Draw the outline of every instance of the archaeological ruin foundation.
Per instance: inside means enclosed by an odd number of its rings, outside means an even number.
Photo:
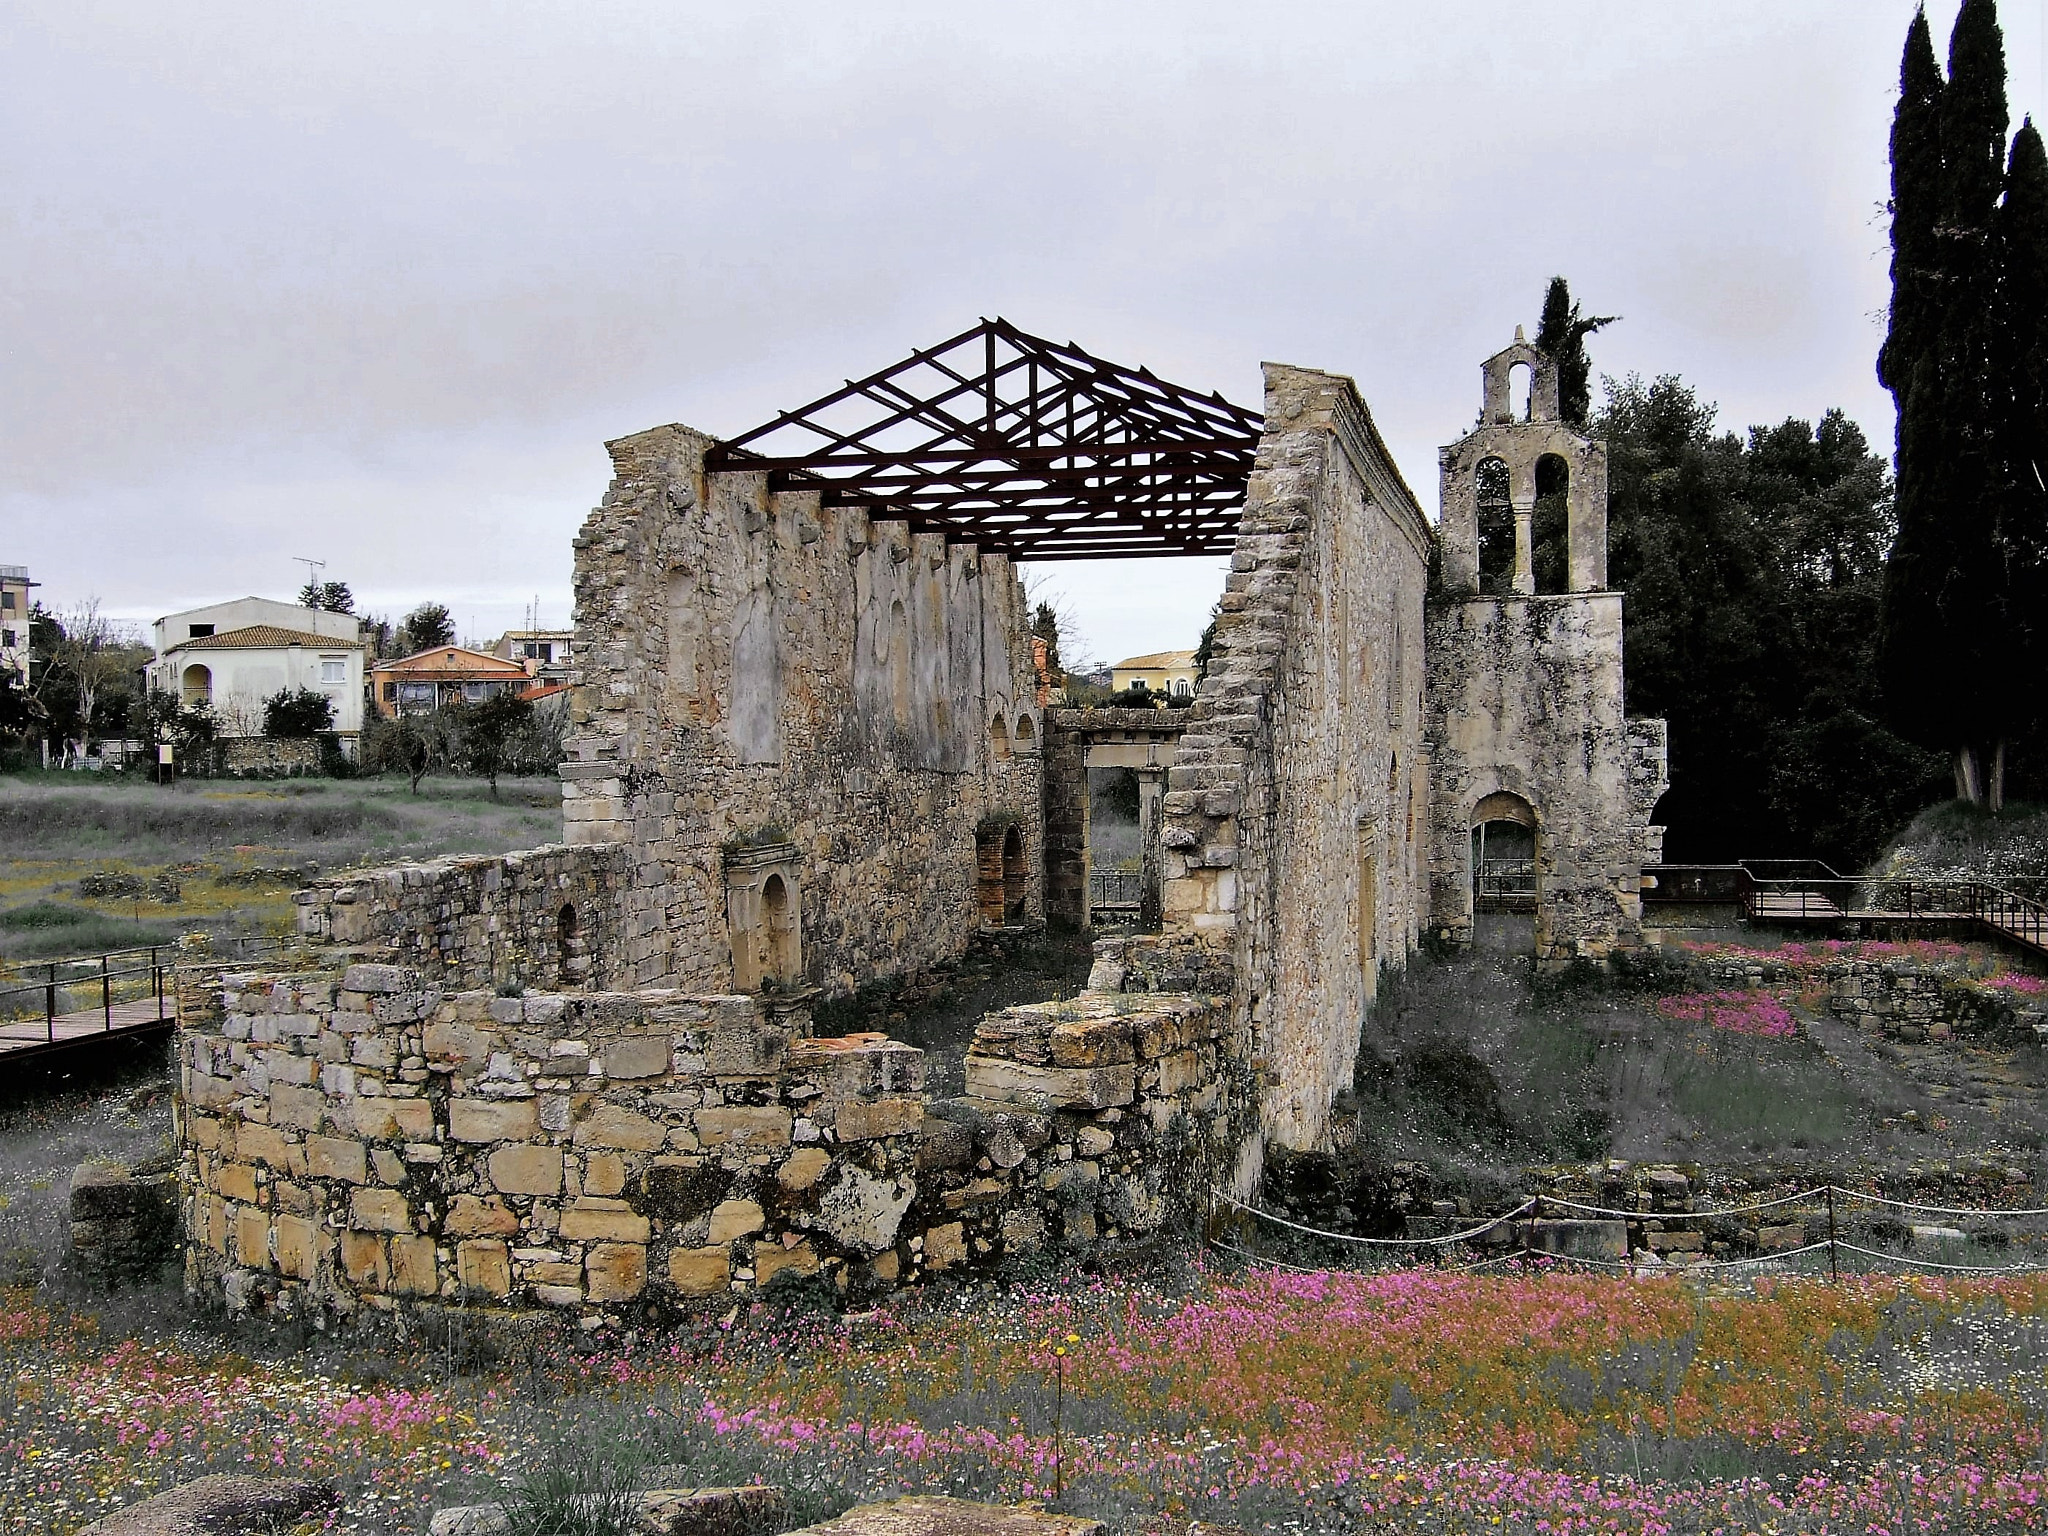
[[[1602,450],[1557,421],[1555,367],[1522,342],[1486,362],[1480,427],[1444,452],[1440,520],[1423,515],[1349,378],[1268,364],[1261,414],[1026,336],[997,320],[734,440],[666,425],[611,443],[614,480],[575,540],[578,659],[559,846],[324,878],[297,896],[302,944],[287,967],[190,966],[180,984],[182,1188],[188,1282],[235,1305],[350,1315],[456,1307],[622,1323],[802,1282],[854,1299],[929,1278],[1007,1274],[1065,1253],[1142,1254],[1257,1180],[1265,1145],[1317,1146],[1380,978],[1425,939],[1469,943],[1486,909],[1524,916],[1539,965],[1594,961],[1640,942],[1640,870],[1657,856],[1663,726],[1623,714],[1620,595],[1606,591]],[[813,1006],[956,959],[979,934],[1089,923],[1089,771],[1134,773],[1144,854],[1133,929],[1101,937],[1085,993],[988,1016],[967,1053],[964,1095],[928,1095],[923,1052],[878,1034],[817,1037]],[[1186,710],[1065,710],[1036,662],[1020,560],[1229,552],[1232,560],[1197,700]],[[1530,407],[1509,407],[1513,368],[1530,370]]]

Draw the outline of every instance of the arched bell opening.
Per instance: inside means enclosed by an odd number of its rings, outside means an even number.
[[[1477,465],[1474,476],[1478,551],[1479,589],[1482,595],[1501,596],[1511,594],[1515,569],[1515,529],[1508,464],[1498,457],[1487,457]]]
[[[1570,469],[1566,460],[1556,453],[1545,453],[1535,464],[1535,501],[1532,519],[1532,569],[1535,591],[1540,594],[1562,594],[1570,589],[1570,536],[1569,523]]]

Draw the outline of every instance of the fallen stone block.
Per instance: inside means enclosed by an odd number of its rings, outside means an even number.
[[[742,1487],[652,1489],[639,1494],[636,1515],[640,1530],[647,1536],[743,1536],[778,1529],[784,1517],[787,1503],[780,1488],[759,1485]],[[502,1503],[448,1508],[433,1514],[428,1536],[497,1536],[512,1529],[512,1522]]]
[[[218,1474],[205,1477],[110,1514],[81,1531],[78,1536],[260,1536],[289,1528],[300,1520],[340,1507],[340,1496],[331,1484],[294,1479],[264,1479],[232,1474]]]
[[[1539,1219],[1528,1223],[1528,1241],[1532,1251],[1564,1257],[1621,1261],[1627,1258],[1627,1231],[1625,1222],[1617,1220],[1563,1219]]]
[[[991,1505],[944,1497],[909,1497],[856,1508],[833,1520],[809,1527],[791,1536],[1095,1536],[1106,1529],[1102,1521],[1050,1512],[1039,1508]]]
[[[1936,1248],[1967,1242],[1969,1238],[1967,1233],[1955,1227],[1936,1225],[1914,1225],[1911,1229],[1913,1245],[1917,1248]]]

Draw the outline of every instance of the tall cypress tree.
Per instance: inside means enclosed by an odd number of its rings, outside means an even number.
[[[1942,173],[1939,103],[1943,85],[1924,11],[1910,24],[1901,69],[1901,88],[1891,136],[1892,188],[1892,276],[1894,288],[1887,337],[1879,356],[1878,375],[1901,411],[1915,360],[1925,350],[1932,327],[1936,288],[1935,232],[1940,212]]]
[[[2029,685],[2048,661],[2048,152],[2038,131],[2028,119],[2014,138],[1996,228],[2000,289],[1994,372],[2001,383],[1999,535],[2006,556],[2010,611],[2022,673],[2014,682],[2015,734],[2037,737],[2045,717],[2039,689]]]
[[[1898,537],[1887,571],[1881,654],[1888,703],[1901,733],[1954,755],[1958,795],[1999,808],[2014,689],[2021,676],[2010,612],[2010,580],[2000,534],[2002,429],[2007,414],[1996,372],[2000,310],[1997,209],[2005,179],[2005,68],[1994,0],[1964,0],[1951,39],[1948,82],[1930,85],[1924,15],[1909,30],[1894,128],[1894,315],[1879,371],[1899,402]]]
[[[1620,317],[1614,316],[1583,316],[1570,295],[1566,279],[1559,275],[1550,281],[1543,304],[1535,346],[1558,363],[1560,415],[1565,423],[1584,431],[1589,420],[1591,364],[1584,340]]]

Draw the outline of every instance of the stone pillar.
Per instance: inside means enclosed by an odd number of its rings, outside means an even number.
[[[1515,540],[1515,560],[1512,590],[1516,595],[1534,595],[1533,561],[1533,521],[1534,499],[1532,494],[1525,499],[1519,495],[1513,501]]]
[[[1144,931],[1158,931],[1162,925],[1163,853],[1161,838],[1163,828],[1161,807],[1166,783],[1167,769],[1163,767],[1139,767],[1132,770],[1138,783],[1142,857],[1139,926]]]

